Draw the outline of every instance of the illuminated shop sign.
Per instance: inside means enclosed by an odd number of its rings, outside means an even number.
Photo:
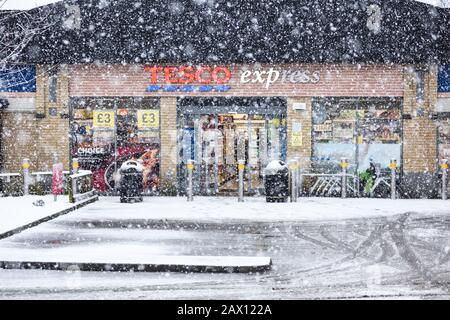
[[[151,81],[152,85],[147,87],[147,91],[152,92],[158,91],[173,92],[190,92],[194,91],[207,92],[213,91],[218,92],[227,92],[231,87],[225,84],[229,82],[232,74],[229,68],[220,66],[217,67],[205,66],[194,67],[190,66],[183,66],[181,67],[146,67],[144,70],[150,72]],[[167,85],[163,86],[157,85],[158,81],[162,77]],[[191,85],[195,83],[199,85]]]
[[[186,66],[188,67],[146,67],[145,70],[151,72],[151,82],[157,84],[158,74],[162,73],[164,76],[165,83],[178,84],[190,84],[194,83],[207,84],[223,84],[228,82],[231,78],[231,71],[225,67],[216,67],[204,66],[193,68],[195,67]]]
[[[269,70],[246,70],[241,72],[240,81],[242,84],[249,83],[258,83],[265,84],[266,90],[273,84],[278,83],[276,82],[297,84],[304,83],[318,83],[320,80],[320,71],[298,70],[279,70],[272,68],[267,69]]]
[[[231,89],[230,82],[233,74],[230,68],[222,66],[200,66],[196,67],[190,66],[182,66],[180,67],[146,67],[144,70],[150,73],[150,85],[145,89],[149,92],[195,92],[226,92]],[[252,69],[242,68],[237,78],[233,83],[248,84],[261,84],[268,90],[272,85],[277,83],[286,84],[305,84],[309,83],[314,84],[320,82],[320,72],[316,71],[297,69],[281,69],[281,70],[272,67],[267,69]]]

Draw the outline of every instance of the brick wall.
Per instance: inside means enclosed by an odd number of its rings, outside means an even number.
[[[37,147],[36,151],[39,156],[37,160],[37,167],[41,170],[50,170],[53,163],[53,157],[56,152],[59,161],[63,162],[65,170],[69,169],[69,141],[68,137],[69,129],[69,120],[63,116],[67,113],[67,105],[69,97],[68,87],[69,83],[69,79],[63,67],[53,67],[58,69],[57,92],[57,100],[55,103],[49,102],[48,95],[48,71],[54,66],[37,66],[37,73],[36,111],[45,117],[41,119],[36,119],[36,137]],[[49,115],[50,108],[56,109],[56,115]]]
[[[0,151],[3,157],[3,172],[20,172],[23,158],[29,158],[32,170],[36,170],[38,163],[38,154],[36,151],[36,124],[34,112],[35,106],[35,98],[36,94],[32,92],[0,92],[0,98],[10,99],[10,103],[17,105],[14,107],[22,106],[27,111],[11,111],[11,104],[7,110],[0,111],[0,116],[3,123],[3,129],[1,133],[2,142]]]
[[[160,153],[161,159],[160,166],[161,188],[163,193],[169,193],[164,189],[169,189],[176,185],[177,159],[177,121],[176,102],[176,98],[171,97],[160,98],[160,128],[161,148]]]
[[[2,148],[4,171],[7,172],[20,172],[21,170],[22,159],[27,158],[30,160],[31,170],[38,170],[38,162],[39,154],[37,151],[37,141],[36,137],[37,133],[36,128],[36,120],[33,112],[2,112],[3,126],[2,137]]]
[[[404,114],[409,115],[412,119],[405,119],[403,123],[403,169],[405,173],[431,173],[435,171],[437,154],[436,145],[436,125],[433,121],[429,119],[429,115],[435,111],[437,102],[437,67],[431,66],[425,77],[425,100],[422,106],[416,102],[416,84],[412,68],[405,68],[404,97]],[[420,108],[424,109],[423,115],[418,115],[416,111]]]
[[[432,65],[430,68],[429,72],[427,74],[426,81],[427,85],[426,89],[428,90],[426,95],[428,100],[429,106],[429,112],[431,113],[436,112],[437,101],[438,97],[437,93],[438,87],[438,68],[436,65]]]
[[[407,173],[425,173],[434,172],[436,167],[436,157],[437,153],[436,146],[436,126],[434,122],[426,118],[422,117],[404,121],[403,130],[404,128],[404,146],[403,150],[404,166],[404,171]]]
[[[287,128],[288,142],[287,154],[288,160],[299,156],[300,160],[300,164],[301,168],[308,168],[310,167],[312,151],[312,139],[311,135],[312,129],[312,114],[311,99],[303,97],[294,97],[287,100]],[[301,124],[302,139],[301,146],[293,146],[292,139],[292,126],[296,122]],[[306,110],[293,110],[293,103],[306,103]]]

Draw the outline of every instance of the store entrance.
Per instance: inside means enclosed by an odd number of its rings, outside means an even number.
[[[238,160],[244,160],[246,167],[244,181],[244,191],[250,195],[256,195],[261,193],[264,185],[264,169],[271,160],[277,159],[286,160],[286,119],[285,108],[276,108],[269,113],[264,113],[265,108],[258,110],[257,106],[264,104],[265,100],[260,100],[258,105],[247,105],[242,103],[236,108],[232,104],[227,108],[213,106],[208,111],[213,111],[215,107],[221,111],[229,111],[217,113],[185,113],[180,115],[179,160],[179,178],[181,194],[185,191],[186,181],[185,165],[189,159],[193,159],[196,165],[194,187],[195,194],[208,195],[235,195],[238,190],[238,173],[237,168]],[[197,110],[206,111],[204,107]]]

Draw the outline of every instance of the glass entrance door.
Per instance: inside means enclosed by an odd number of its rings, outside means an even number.
[[[182,115],[181,120],[181,130],[179,134],[180,157],[179,170],[179,176],[181,177],[180,190],[185,190],[186,183],[185,179],[186,175],[185,166],[189,159],[195,160],[196,166],[194,188],[195,194],[210,195],[222,194],[227,195],[236,194],[238,190],[238,173],[237,168],[238,160],[244,160],[246,167],[244,183],[245,192],[249,194],[258,194],[263,190],[264,169],[271,160],[278,159],[285,160],[286,154],[286,120],[284,116],[266,115],[254,115],[243,113],[224,113],[218,114]]]

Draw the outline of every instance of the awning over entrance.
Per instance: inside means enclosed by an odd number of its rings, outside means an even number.
[[[177,112],[184,114],[208,114],[212,113],[214,114],[234,112],[254,115],[255,114],[266,114],[274,115],[285,114],[287,104],[285,98],[277,97],[247,97],[243,98],[229,97],[223,97],[205,98],[192,97],[188,98],[179,98],[177,105]]]

